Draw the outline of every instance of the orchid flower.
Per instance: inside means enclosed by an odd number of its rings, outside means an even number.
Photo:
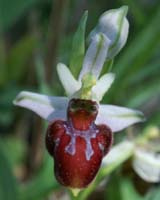
[[[116,55],[125,44],[128,34],[128,22],[126,18],[127,8],[124,6],[121,8],[109,11],[102,15],[96,28],[91,32],[89,46],[86,52],[81,70],[78,78],[76,81],[72,73],[66,65],[61,63],[57,64],[57,71],[61,82],[68,97],[60,97],[50,96],[24,91],[20,92],[14,101],[15,105],[27,108],[35,112],[41,117],[49,122],[46,137],[46,146],[51,156],[53,156],[55,162],[54,164],[55,174],[58,181],[63,185],[68,187],[81,189],[86,187],[95,177],[101,164],[102,159],[108,152],[112,144],[113,138],[113,132],[120,131],[133,124],[144,120],[143,112],[127,108],[114,105],[104,105],[100,103],[104,95],[109,89],[115,78],[115,74],[111,73],[107,73],[101,76],[101,72],[104,64],[107,60]]]

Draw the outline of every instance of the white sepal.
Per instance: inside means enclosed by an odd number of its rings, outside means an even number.
[[[66,119],[66,111],[68,102],[68,98],[64,97],[55,97],[44,95],[39,94],[31,92],[23,91],[19,93],[13,103],[14,103],[14,105],[20,106],[31,110],[38,114],[41,117],[49,121],[52,121],[56,119]]]
[[[57,66],[57,70],[59,78],[64,88],[67,95],[68,96],[72,96],[75,92],[79,90],[81,86],[81,82],[79,82],[75,79],[70,71],[67,67],[67,66],[61,63],[60,62]]]
[[[152,182],[155,183],[160,181],[160,155],[153,152],[150,152],[143,149],[136,149],[133,161],[133,167],[137,174],[144,180],[148,182]]]
[[[111,105],[100,105],[98,115],[96,121],[97,124],[105,124],[109,126],[112,130],[114,132],[119,131],[129,126],[138,122],[144,121],[145,119],[143,113],[139,111],[123,107]]]
[[[92,39],[88,49],[85,56],[82,69],[79,76],[79,80],[81,80],[84,76],[85,74],[89,73],[93,74],[98,80],[98,78],[100,74],[104,63],[107,55],[108,49],[110,44],[110,40],[103,34],[101,33],[97,33]]]
[[[107,36],[110,40],[111,42],[109,50],[108,49],[107,59],[111,59],[116,56],[123,47],[125,44],[128,36],[129,24],[127,19],[126,16],[128,9],[128,7],[127,6],[123,6],[118,9],[114,9],[104,12],[100,18],[98,23],[94,30],[91,32],[89,38],[91,38],[95,36],[97,34],[101,32]]]
[[[93,86],[92,92],[92,96],[93,100],[95,100],[99,102],[100,101],[101,101],[104,95],[108,90],[113,82],[115,78],[115,74],[111,73],[106,73],[108,74],[105,74],[99,79],[94,87]]]

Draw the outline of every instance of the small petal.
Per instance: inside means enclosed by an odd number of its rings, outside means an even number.
[[[103,13],[99,20],[98,24],[94,30],[90,33],[90,38],[94,37],[97,34],[101,32],[107,37],[110,39],[111,43],[111,45],[108,51],[107,59],[111,59],[118,54],[121,49],[122,49],[126,42],[128,35],[129,24],[126,18],[127,10],[128,12],[128,8],[127,6],[123,6],[118,9],[113,9]]]
[[[67,66],[61,63],[60,62],[57,66],[57,71],[61,82],[64,88],[67,95],[68,96],[72,96],[75,92],[79,90],[81,86],[81,83],[76,80],[73,76],[71,72],[67,67]]]
[[[145,121],[143,113],[139,111],[130,109],[123,107],[111,105],[100,105],[99,112],[96,121],[97,124],[105,124],[109,126],[112,130],[114,132],[119,131],[135,123]]]
[[[104,75],[97,81],[97,82],[95,86],[93,87],[92,92],[93,99],[97,101],[101,101],[104,95],[108,90],[113,82],[115,78],[115,75],[112,73],[108,73]]]
[[[43,118],[49,121],[53,121],[55,119],[66,119],[66,111],[68,102],[68,98],[64,97],[53,97],[30,92],[25,91],[21,91],[16,98],[13,103],[15,105],[27,108],[33,111]]]
[[[106,58],[110,42],[110,41],[104,34],[100,33],[98,34],[97,34],[93,37],[89,47],[86,53],[84,60],[83,66],[79,76],[79,80],[81,80],[85,74],[90,73],[94,75],[95,75],[96,79],[99,76]]]
[[[133,167],[134,169],[141,178],[148,182],[152,182],[155,183],[160,181],[160,154],[157,154],[152,152],[148,152],[144,150],[140,149],[137,149],[135,152],[135,154],[133,162]]]

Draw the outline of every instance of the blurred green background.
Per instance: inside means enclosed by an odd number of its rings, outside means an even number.
[[[116,80],[109,92],[104,98],[103,102],[136,108],[142,110],[147,118],[147,121],[143,124],[138,125],[132,130],[126,130],[121,134],[117,134],[115,141],[122,141],[125,136],[131,132],[137,135],[142,133],[144,129],[151,125],[158,127],[160,120],[160,1],[158,0],[92,0],[26,0],[0,0],[0,200],[19,200],[70,199],[69,195],[64,188],[59,185],[56,181],[53,174],[53,162],[46,152],[44,142],[44,135],[46,126],[42,120],[32,112],[19,108],[13,106],[12,101],[21,90],[28,90],[53,95],[65,95],[56,74],[56,65],[59,61],[68,64],[71,50],[73,36],[78,26],[79,21],[85,10],[89,10],[89,17],[87,23],[86,37],[96,24],[99,17],[106,10],[119,7],[125,5],[129,5],[129,12],[127,17],[130,23],[130,28],[128,41],[125,47],[116,58],[113,66],[113,70],[116,74]],[[159,184],[149,184],[144,181],[135,175],[128,161],[119,167],[112,175],[107,183],[90,194],[85,197],[81,197],[82,200],[86,198],[90,199],[127,200],[138,200],[143,198],[151,200],[156,200],[160,199]]]

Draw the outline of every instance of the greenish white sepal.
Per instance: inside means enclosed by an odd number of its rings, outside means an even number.
[[[144,180],[148,182],[151,182],[155,183],[160,181],[160,155],[154,152],[152,152],[142,149],[136,149],[134,155],[133,163],[133,167],[137,174]]]
[[[95,100],[99,102],[101,101],[104,95],[108,90],[113,82],[115,78],[115,74],[111,73],[106,73],[108,74],[105,74],[99,79],[94,87],[93,86],[92,93],[92,100]]]
[[[89,38],[91,39],[92,38],[97,34],[101,32],[108,38],[111,42],[106,59],[111,59],[116,56],[126,43],[128,37],[129,25],[128,21],[126,17],[128,9],[128,7],[127,6],[123,6],[118,9],[113,9],[106,12],[102,14],[97,25],[90,34]]]
[[[112,105],[100,105],[99,108],[99,112],[96,121],[97,124],[106,124],[111,128],[113,132],[116,132],[122,130],[127,127],[138,122],[141,122],[145,120],[143,113],[139,111],[123,107]]]
[[[98,79],[99,76],[101,72],[104,62],[105,62],[108,51],[108,49],[110,45],[110,41],[103,33],[99,33],[92,37],[92,38],[91,42],[85,56],[82,69],[79,76],[79,80],[81,80],[86,74],[90,73],[92,74]]]
[[[66,113],[68,102],[68,98],[64,97],[56,97],[39,94],[31,92],[23,91],[19,93],[14,101],[13,100],[14,105],[26,108],[33,111],[39,115],[39,116],[48,121],[52,121],[56,119],[66,119]]]
[[[64,88],[67,95],[68,96],[70,97],[71,96],[77,91],[79,90],[81,86],[81,82],[80,81],[78,82],[73,76],[71,72],[67,66],[61,63],[60,62],[57,66],[57,70],[59,78]]]

